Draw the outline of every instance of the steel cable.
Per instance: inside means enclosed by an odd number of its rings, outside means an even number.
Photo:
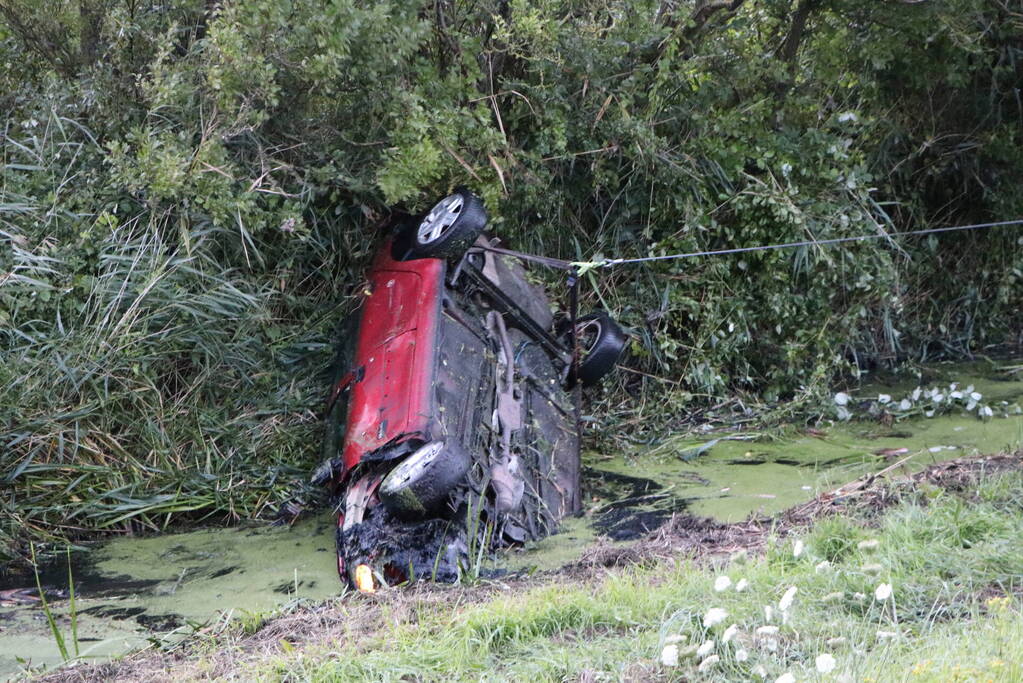
[[[523,253],[511,250],[489,246],[480,246],[485,250],[553,268],[572,271],[583,271],[595,268],[604,268],[620,265],[701,257],[755,252],[807,246],[820,246],[854,242],[868,240],[973,230],[1023,224],[1023,218],[1003,221],[917,230],[874,234],[816,240],[806,240],[768,245],[712,250],[644,257],[605,259],[589,262],[574,262],[556,258]]]

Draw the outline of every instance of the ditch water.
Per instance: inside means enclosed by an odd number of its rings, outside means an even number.
[[[983,404],[995,407],[996,416],[982,420],[959,404],[948,413],[926,418],[918,408],[934,402],[927,397],[913,401],[909,416],[888,426],[873,418],[749,439],[747,435],[715,430],[698,438],[668,438],[656,445],[614,455],[588,454],[584,458],[584,517],[567,520],[562,533],[499,556],[496,567],[507,570],[554,569],[578,559],[600,534],[621,543],[655,528],[678,511],[736,522],[752,514],[774,514],[868,473],[905,461],[900,467],[913,472],[941,460],[1017,449],[1023,446],[1023,417],[1012,413],[1023,400],[1023,372],[993,373],[987,365],[938,365],[925,376],[924,386],[940,385],[947,397],[950,381],[983,394]],[[257,527],[201,530],[178,534],[112,540],[73,560],[79,655],[101,659],[144,646],[154,640],[178,637],[217,620],[252,617],[299,598],[322,599],[340,594],[334,554],[334,520],[324,513],[289,527]],[[0,577],[0,679],[16,677],[28,662],[34,667],[58,664],[62,657],[39,602],[23,602],[16,589],[34,587],[34,577]],[[851,404],[866,412],[868,399],[890,394],[889,408],[911,394],[918,382],[869,387],[856,392]],[[72,651],[69,600],[55,596],[50,607]],[[58,563],[41,575],[43,586],[58,593],[68,587],[68,567]]]

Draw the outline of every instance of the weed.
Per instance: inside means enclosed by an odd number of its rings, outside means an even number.
[[[42,586],[36,556],[34,544],[29,544],[39,599],[50,630],[62,659],[66,662],[79,655],[79,646],[77,624],[77,614],[73,578],[71,569],[70,548],[67,552],[69,588],[69,612],[71,629],[70,633],[74,654],[70,653],[64,635],[57,622],[57,618],[50,605]]]

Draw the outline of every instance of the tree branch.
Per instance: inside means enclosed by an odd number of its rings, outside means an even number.
[[[792,65],[796,56],[805,31],[808,18],[813,11],[821,4],[821,0],[801,0],[793,15],[788,34],[778,51],[778,56],[785,61]]]

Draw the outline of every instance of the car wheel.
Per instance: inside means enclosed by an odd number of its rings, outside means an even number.
[[[579,356],[575,370],[570,376],[570,384],[579,381],[585,386],[591,386],[595,384],[613,369],[625,348],[627,337],[615,321],[605,312],[600,311],[583,316],[576,320],[576,334],[579,345]],[[566,329],[564,334],[566,343],[571,346],[571,336]]]
[[[435,509],[444,502],[454,488],[463,481],[471,465],[471,459],[468,453],[455,443],[436,441],[422,446],[397,465],[383,480],[378,490],[380,500],[392,514],[404,518],[421,516]]]
[[[410,226],[409,244],[406,259],[431,258],[460,258],[476,240],[482,232],[487,222],[487,215],[481,200],[464,188],[459,188],[452,194],[440,200],[418,221]]]

